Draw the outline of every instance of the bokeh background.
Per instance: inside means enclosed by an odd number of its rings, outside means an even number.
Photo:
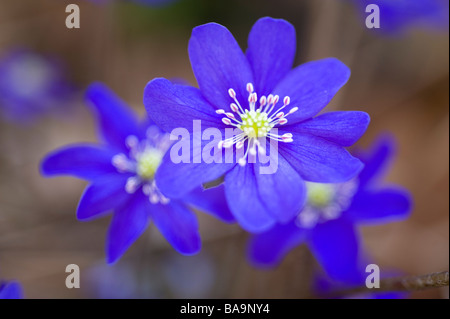
[[[199,212],[203,245],[201,253],[192,257],[179,256],[152,225],[115,266],[105,265],[104,246],[109,217],[84,224],[76,220],[75,209],[86,182],[67,177],[45,179],[39,175],[39,160],[49,151],[71,142],[96,141],[94,122],[83,101],[83,90],[93,81],[103,81],[144,117],[142,98],[144,85],[154,77],[183,78],[195,85],[187,52],[188,39],[193,26],[214,21],[227,26],[244,49],[249,30],[258,17],[269,16],[286,19],[296,27],[298,43],[296,64],[331,56],[339,58],[352,69],[352,77],[326,110],[361,110],[370,113],[372,120],[367,133],[357,147],[368,147],[381,132],[391,132],[397,139],[398,155],[386,180],[407,187],[414,195],[414,208],[411,218],[406,221],[362,229],[365,246],[382,270],[394,270],[409,276],[447,270],[449,265],[449,30],[438,32],[416,28],[400,34],[385,34],[366,29],[359,11],[348,2],[335,0],[226,0],[181,0],[165,6],[141,6],[132,2],[112,1],[106,4],[89,1],[35,0],[1,0],[0,5],[0,61],[11,49],[24,48],[42,55],[56,56],[65,67],[65,76],[73,85],[74,94],[54,112],[49,112],[30,122],[19,122],[1,118],[0,123],[0,278],[17,280],[23,283],[26,298],[181,298],[315,298],[310,286],[318,266],[305,247],[299,247],[290,253],[280,266],[272,270],[260,270],[249,265],[245,255],[248,235],[235,225],[227,225]],[[81,289],[66,289],[65,266],[74,263],[81,267]],[[65,8],[70,3],[78,3],[81,13],[81,29],[67,29]],[[434,289],[411,294],[410,298],[448,298],[448,289]]]

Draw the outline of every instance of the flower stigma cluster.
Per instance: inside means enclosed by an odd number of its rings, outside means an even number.
[[[314,228],[318,223],[322,223],[339,218],[343,212],[349,207],[358,188],[358,179],[353,179],[344,183],[334,184],[318,183],[306,182],[307,192],[307,201],[305,206],[296,219],[297,226],[304,228]]]
[[[238,163],[243,167],[247,162],[247,158],[248,154],[255,156],[258,149],[261,154],[266,151],[264,147],[260,147],[261,143],[259,138],[268,138],[274,140],[288,143],[293,141],[291,132],[280,135],[270,131],[277,125],[283,125],[287,123],[287,116],[297,111],[299,107],[293,107],[286,113],[282,111],[290,104],[290,96],[285,96],[283,100],[283,105],[275,111],[274,110],[280,99],[278,95],[261,96],[258,107],[256,106],[258,99],[252,83],[248,83],[246,87],[248,94],[249,108],[244,110],[237,99],[235,90],[232,88],[228,89],[229,96],[235,101],[230,104],[231,113],[221,109],[216,110],[216,113],[226,115],[221,121],[227,125],[233,126],[241,130],[242,132],[230,138],[220,141],[218,145],[219,149],[232,147],[235,144],[237,149],[241,149],[247,140],[247,148],[244,155],[239,159]],[[232,113],[236,113],[239,117],[237,117]]]
[[[128,178],[125,187],[126,192],[130,194],[135,193],[139,188],[147,196],[152,204],[166,204],[170,201],[159,190],[155,183],[154,176],[161,162],[163,157],[171,143],[169,134],[162,134],[154,127],[147,128],[146,139],[140,140],[135,136],[131,135],[126,138],[126,145],[129,151],[128,154],[120,153],[116,155],[112,158],[112,164],[120,173],[130,173],[135,174]]]

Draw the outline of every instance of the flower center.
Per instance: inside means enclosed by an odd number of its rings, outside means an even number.
[[[112,163],[120,173],[132,173],[132,176],[128,178],[125,187],[126,192],[130,194],[135,193],[139,188],[148,197],[151,203],[155,204],[159,203],[166,204],[170,201],[158,189],[154,180],[154,176],[161,162],[164,155],[171,143],[169,138],[169,134],[160,135],[158,129],[151,127],[147,131],[147,138],[143,140],[139,141],[137,137],[132,135],[128,136],[126,140],[126,145],[129,150],[128,154],[121,153],[113,156]]]
[[[291,133],[286,133],[281,136],[271,131],[276,125],[283,125],[287,123],[287,116],[297,111],[299,107],[293,107],[286,113],[282,111],[290,104],[290,96],[285,96],[283,100],[283,105],[274,112],[275,108],[279,101],[279,95],[274,95],[262,96],[259,100],[259,104],[257,107],[258,98],[252,83],[248,83],[246,87],[248,94],[249,107],[245,109],[242,107],[237,99],[235,90],[232,88],[228,89],[229,96],[235,101],[230,104],[231,113],[221,109],[216,110],[216,113],[226,115],[221,121],[227,125],[236,127],[243,132],[230,138],[219,142],[219,148],[228,148],[236,145],[237,149],[243,148],[247,140],[247,148],[245,153],[238,161],[242,167],[247,163],[247,154],[256,155],[257,147],[261,153],[265,151],[264,147],[260,147],[261,142],[258,138],[269,138],[273,140],[289,143],[293,141]],[[233,113],[238,115],[237,117]]]
[[[153,179],[155,173],[160,164],[162,159],[164,155],[160,150],[153,148],[148,148],[137,157],[137,167],[136,172],[141,178],[145,180],[149,180]]]
[[[325,207],[329,205],[333,199],[336,193],[336,188],[331,184],[327,184],[315,183],[307,182],[307,203],[311,206],[317,207],[318,208]]]
[[[357,178],[344,183],[334,184],[329,184],[306,182],[307,192],[307,203],[298,216],[296,220],[297,226],[304,228],[314,228],[317,224],[336,219],[340,217],[342,213],[349,207],[358,188],[358,183]]]

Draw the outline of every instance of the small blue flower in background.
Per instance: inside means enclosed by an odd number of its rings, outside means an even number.
[[[401,33],[414,28],[426,28],[432,30],[448,30],[449,20],[449,0],[351,0],[355,1],[361,13],[365,14],[365,9],[368,4],[375,4],[379,6],[380,10],[380,31],[390,33]]]
[[[0,299],[23,299],[23,291],[21,285],[17,282],[13,281],[5,282],[1,282],[0,280]]]
[[[101,84],[92,84],[87,91],[87,97],[89,104],[97,115],[100,133],[104,143],[96,145],[87,143],[67,146],[50,153],[43,161],[41,169],[44,176],[71,175],[90,181],[79,203],[77,210],[77,218],[83,221],[99,217],[112,210],[114,214],[109,230],[107,245],[107,262],[112,263],[118,260],[132,244],[145,230],[151,219],[169,243],[180,253],[190,255],[198,252],[201,245],[197,220],[194,214],[188,209],[188,205],[211,213],[226,222],[234,221],[226,205],[221,205],[224,196],[222,187],[204,191],[200,188],[194,189],[182,199],[172,200],[163,195],[156,184],[155,175],[166,151],[170,145],[169,135],[162,132],[154,125],[147,120],[139,121],[135,113],[107,88]]]
[[[250,242],[249,249],[249,257],[254,264],[261,266],[275,266],[293,248],[303,243],[307,243],[311,251],[327,274],[334,280],[351,283],[360,283],[365,267],[363,263],[366,256],[362,255],[360,241],[356,226],[366,224],[378,224],[401,220],[408,218],[411,208],[411,197],[407,190],[397,186],[382,186],[379,181],[393,155],[394,148],[392,139],[383,136],[376,144],[369,153],[364,153],[359,156],[366,165],[359,176],[347,182],[338,184],[308,184],[308,200],[305,207],[291,224],[277,226],[265,233],[254,236]]]
[[[189,44],[190,61],[200,89],[182,85],[175,85],[165,79],[155,79],[148,84],[144,93],[144,103],[151,119],[161,128],[167,132],[180,127],[193,133],[193,120],[201,120],[202,128],[218,128],[224,137],[226,128],[239,128],[241,133],[232,138],[220,141],[214,149],[213,155],[199,163],[185,163],[176,164],[168,159],[164,161],[157,173],[158,184],[162,193],[174,198],[182,196],[202,183],[218,179],[224,175],[226,197],[232,213],[243,228],[252,232],[264,231],[278,223],[286,223],[292,220],[306,200],[306,186],[304,181],[324,182],[344,182],[356,176],[364,165],[345,150],[360,138],[369,124],[369,116],[363,112],[331,112],[315,117],[329,102],[350,76],[350,70],[339,60],[332,58],[306,63],[291,70],[296,50],[296,36],[294,27],[286,21],[266,17],[257,21],[250,32],[246,54],[242,51],[231,33],[222,25],[211,23],[194,28]],[[279,143],[279,152],[269,155],[278,158],[278,168],[276,174],[259,174],[260,162],[250,163],[250,159],[275,141]],[[223,148],[243,149],[245,154],[237,162],[228,163],[206,162],[221,160]],[[195,142],[190,144],[192,156]],[[202,141],[202,148],[211,141]]]
[[[61,63],[54,59],[23,49],[16,49],[4,54],[0,55],[0,114],[8,120],[25,123],[33,120],[38,117],[55,111],[60,112],[69,106],[68,102],[73,93],[73,88],[66,78]]]

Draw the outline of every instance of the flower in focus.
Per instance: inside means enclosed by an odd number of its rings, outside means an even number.
[[[449,0],[361,0],[354,0],[360,12],[365,13],[365,9],[368,4],[375,4],[379,6],[380,12],[380,30],[385,32],[396,33],[400,33],[413,28],[417,28],[421,27],[430,29],[441,30],[448,30],[449,18]]]
[[[5,282],[1,282],[0,280],[0,299],[23,299],[23,293],[21,285],[17,282],[13,281]]]
[[[28,122],[44,114],[48,114],[52,111],[59,110],[68,105],[67,101],[73,93],[73,89],[66,79],[62,67],[57,61],[30,51],[22,50],[14,50],[1,56],[0,63],[0,114],[9,120],[21,122]]]
[[[139,122],[135,113],[102,84],[92,84],[87,91],[87,99],[97,116],[103,144],[80,144],[67,146],[50,153],[43,161],[41,169],[44,176],[71,175],[90,181],[79,203],[77,210],[77,218],[82,221],[96,218],[113,209],[114,213],[109,230],[107,242],[107,262],[112,263],[117,261],[132,244],[144,231],[151,219],[169,243],[181,254],[190,255],[198,252],[201,246],[196,216],[189,210],[188,205],[211,213],[223,220],[229,222],[233,219],[226,206],[220,204],[223,199],[223,189],[219,187],[206,192],[200,188],[194,189],[182,199],[172,200],[165,196],[159,191],[155,175],[166,151],[170,145],[169,135],[162,132],[154,125],[147,120]]]
[[[359,283],[365,268],[363,264],[365,257],[361,250],[359,237],[356,226],[367,224],[378,224],[401,220],[408,217],[411,209],[411,199],[407,190],[397,186],[381,186],[379,180],[393,154],[394,147],[391,139],[386,137],[379,140],[370,153],[361,154],[360,158],[365,163],[365,167],[357,177],[345,183],[333,184],[308,184],[308,197],[307,204],[294,221],[286,225],[279,225],[264,233],[254,236],[250,242],[249,249],[249,257],[254,264],[262,266],[272,266],[280,262],[289,251],[302,243],[306,243],[329,277],[334,280],[352,283]]]
[[[151,119],[167,133],[182,127],[191,133],[189,163],[175,163],[168,158],[161,165],[157,173],[158,184],[162,194],[178,199],[202,183],[209,182],[224,176],[226,197],[232,213],[243,228],[251,232],[265,231],[277,223],[287,223],[293,219],[306,200],[306,181],[329,183],[345,182],[356,176],[364,165],[345,150],[360,138],[368,126],[369,116],[363,112],[331,112],[316,116],[347,81],[350,75],[349,69],[339,60],[332,58],[306,63],[291,70],[296,50],[296,37],[294,27],[286,21],[266,17],[257,21],[250,32],[246,54],[242,51],[231,33],[222,25],[211,23],[194,28],[189,44],[189,55],[193,71],[199,85],[199,89],[190,86],[176,85],[163,78],[151,80],[144,91],[144,103]],[[203,153],[201,162],[195,161],[199,151],[195,146],[194,120],[201,120],[202,129],[213,128],[220,132],[222,139],[218,139],[209,155]],[[277,162],[277,171],[272,174],[261,174],[262,162],[256,160],[275,144],[279,151],[270,152],[270,160]],[[229,158],[229,150],[242,155],[238,158]],[[236,133],[227,139],[227,130],[233,129]],[[202,149],[211,141],[201,140]],[[223,152],[227,158],[222,160]]]

